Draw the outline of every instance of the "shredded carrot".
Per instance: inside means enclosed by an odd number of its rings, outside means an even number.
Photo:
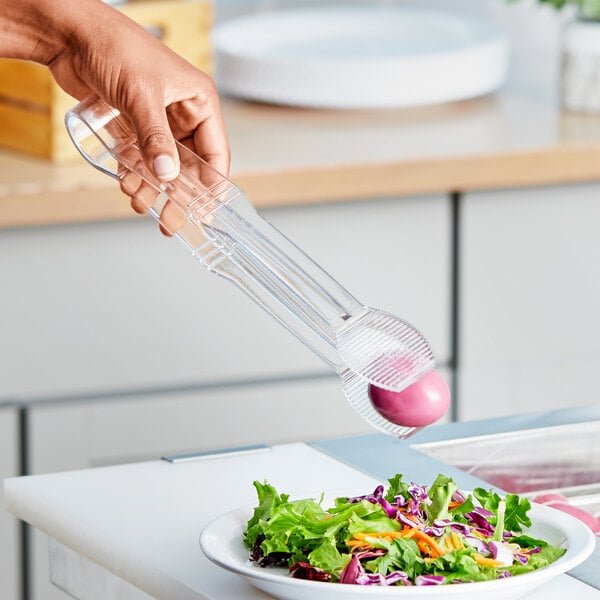
[[[432,555],[442,556],[445,553],[442,549],[432,537],[420,530],[416,530],[414,535],[418,540],[423,542],[429,546],[429,553]]]
[[[478,553],[474,553],[474,557],[477,563],[482,566],[489,567],[498,567],[502,566],[502,563],[491,558],[487,558]]]
[[[407,539],[408,539],[412,538],[419,529],[421,527],[415,527],[411,528],[408,528],[404,530],[403,531],[403,537]]]
[[[453,501],[448,504],[448,509],[451,510],[459,506],[464,503],[461,501]]]
[[[459,549],[463,549],[464,547],[460,539],[456,533],[452,531],[451,536],[451,538],[454,548]]]
[[[359,540],[363,540],[368,537],[381,538],[389,537],[390,538],[401,537],[403,532],[397,531],[387,531],[385,532],[366,532],[368,533],[361,532],[357,532],[354,534],[354,538]]]
[[[399,531],[394,531],[390,532],[386,532],[382,537],[386,537],[392,539],[403,537],[403,532]]]
[[[353,538],[347,541],[346,545],[352,549],[363,548],[369,548],[373,546],[368,542],[368,538],[376,538],[388,540],[392,540],[398,538],[403,538],[407,539],[416,538],[417,544],[422,553],[436,557],[443,555],[445,552],[431,536],[421,531],[421,526],[411,528],[405,526],[402,531],[368,532],[358,532],[354,533]],[[458,547],[462,547],[456,535]]]
[[[454,540],[450,535],[449,535],[444,538],[444,546],[446,547],[447,551],[452,551],[456,548]]]
[[[370,549],[373,547],[369,544],[364,542],[360,542],[358,541],[354,543],[350,542],[347,542],[347,546],[351,549],[351,551],[358,549]]]
[[[430,555],[431,553],[429,546],[427,546],[425,542],[420,540],[417,543],[417,545],[422,554]]]

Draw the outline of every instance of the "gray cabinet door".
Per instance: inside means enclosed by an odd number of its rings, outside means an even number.
[[[577,406],[598,402],[597,375],[600,368],[600,185],[574,185],[562,187],[469,194],[464,199],[462,227],[462,248],[460,336],[461,360],[460,378],[461,418],[468,419]]]
[[[202,391],[150,396],[118,397],[83,403],[33,408],[31,412],[31,469],[35,474],[160,458],[164,455],[213,450],[260,443],[271,444],[336,437],[372,431],[369,425],[347,403],[337,377],[329,376],[323,378],[236,386]]]
[[[0,598],[13,599],[18,599],[20,577],[18,543],[18,524],[15,518],[2,508],[0,508]],[[18,475],[17,416],[15,410],[0,408],[0,481],[8,477],[12,477]]]

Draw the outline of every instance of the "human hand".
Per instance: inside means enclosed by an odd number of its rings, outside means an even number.
[[[181,161],[173,140],[178,140],[209,163],[215,169],[227,177],[229,169],[230,151],[216,88],[211,79],[168,48],[138,24],[100,0],[14,0],[0,3],[0,56],[28,59],[48,66],[59,85],[67,92],[79,100],[95,94],[109,105],[117,108],[129,122],[136,135],[147,167],[159,180],[166,181],[176,178]],[[131,173],[121,179],[121,188],[132,198],[132,206],[136,212],[145,212],[157,195]],[[166,210],[165,220],[171,224],[162,231],[175,231],[177,225]]]
[[[67,43],[47,63],[59,86],[76,98],[82,99],[94,93],[121,112],[129,121],[137,136],[145,162],[160,180],[175,179],[179,170],[179,159],[174,142],[176,138],[226,176],[229,170],[230,152],[216,88],[211,79],[168,48],[143,28],[119,12],[96,0],[73,1],[74,14],[65,15],[70,27]]]

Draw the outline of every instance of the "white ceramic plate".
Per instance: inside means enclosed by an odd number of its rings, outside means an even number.
[[[505,81],[508,59],[508,44],[504,35],[493,23],[481,19],[414,7],[371,6],[367,8],[344,6],[280,10],[253,14],[228,21],[216,27],[213,37],[216,63],[216,79],[221,92],[247,99],[299,106],[333,108],[369,108],[414,106],[471,98],[494,91]]]
[[[242,543],[242,534],[253,511],[254,505],[245,506],[223,515],[208,525],[201,534],[200,543],[203,552],[212,561],[221,567],[241,576],[253,586],[281,600],[330,600],[388,598],[393,597],[402,600],[461,600],[465,598],[484,598],[488,600],[511,600],[520,598],[540,585],[580,564],[591,554],[595,546],[595,536],[586,525],[569,515],[542,505],[533,504],[530,514],[533,526],[528,530],[529,534],[557,546],[566,548],[565,554],[549,566],[532,572],[499,580],[438,586],[406,587],[400,586],[384,587],[349,585],[296,579],[290,576],[285,568],[262,568],[248,560],[248,551]],[[332,505],[335,497],[355,494],[337,492],[326,494],[323,506]],[[305,496],[319,498],[320,494]]]

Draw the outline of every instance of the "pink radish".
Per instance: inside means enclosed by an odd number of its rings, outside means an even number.
[[[384,418],[398,425],[409,427],[423,427],[436,421],[444,415],[450,403],[450,394],[447,384],[438,372],[434,370],[430,370],[421,378],[400,392],[394,392],[371,385],[369,387],[369,396],[374,407]]]

